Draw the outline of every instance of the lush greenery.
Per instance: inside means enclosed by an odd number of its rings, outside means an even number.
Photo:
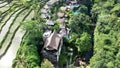
[[[21,23],[21,28],[26,31],[26,33],[22,40],[21,46],[20,47],[17,53],[17,55],[13,62],[13,63],[12,67],[15,68],[39,68],[41,67],[42,57],[40,53],[41,51],[41,49],[43,45],[42,35],[43,33],[43,27],[44,27],[42,23],[42,22],[46,21],[40,17],[40,12],[37,10],[40,10],[44,4],[47,0],[43,2],[41,3],[43,4],[40,3],[36,0],[21,0],[20,3],[21,5],[22,3],[22,6],[33,10],[35,14],[34,13],[34,18],[31,20],[27,20]]]
[[[45,58],[41,65],[41,68],[54,68],[53,64],[48,60],[46,59]]]
[[[119,46],[120,48],[119,44],[120,46],[120,29],[119,31],[120,27],[120,11],[119,13],[120,8],[117,6],[120,5],[120,2],[117,0],[113,1],[115,0],[106,0],[104,1],[100,0],[102,1],[95,0],[94,3],[92,10],[92,16],[96,18],[97,19],[96,22],[96,27],[94,33],[94,40],[95,38],[94,42],[95,46],[94,44],[94,55],[91,60],[91,68],[118,68],[120,67],[119,63],[120,65],[120,58],[117,56],[120,56],[120,51]]]
[[[42,39],[42,35],[43,31],[40,29],[42,25],[40,24],[35,20],[29,20],[31,21],[26,21],[22,22],[22,28],[26,30],[26,35],[25,35],[21,44],[21,46],[18,51],[17,54],[17,56],[15,60],[14,61],[13,68],[18,68],[16,67],[20,68],[24,68],[22,67],[29,68],[33,68],[34,67],[35,68],[39,68],[40,66],[41,59],[39,59],[43,57],[40,57],[39,51],[40,53],[40,48],[41,48],[43,44]]]
[[[65,64],[69,62],[70,56],[68,55],[69,49],[69,48],[73,48],[73,61],[76,55],[82,55],[84,58],[89,50],[94,50],[94,52],[93,56],[90,61],[90,67],[93,68],[119,68],[120,66],[120,57],[119,59],[120,53],[120,30],[119,31],[120,27],[120,1],[118,0],[88,0],[84,3],[80,3],[79,6],[74,9],[67,12],[65,10],[65,12],[68,16],[66,24],[67,24],[67,27],[71,29],[69,36],[70,39],[68,40],[64,39],[64,42],[62,50],[60,57],[59,65],[62,66],[62,64]],[[40,14],[42,14],[37,10],[41,9],[44,4],[47,0],[43,3],[40,3],[36,0],[21,0],[22,3],[24,7],[28,8],[32,8],[35,12],[35,16],[34,16],[33,20],[23,22],[21,25],[22,25],[24,30],[26,30],[26,35],[25,35],[21,44],[21,46],[17,54],[17,56],[15,60],[14,61],[13,67],[20,67],[20,68],[25,67],[32,68],[34,67],[38,68],[40,67],[40,63],[42,60],[43,59],[41,55],[40,56],[40,51],[42,47],[43,43],[42,38],[43,31],[43,27],[42,22],[45,22],[45,20],[41,18]],[[58,11],[57,9],[66,4],[61,4],[60,2],[60,5],[58,4],[53,5],[51,9],[53,10],[51,14],[53,15],[53,18],[51,19],[55,20],[57,19],[56,14]],[[47,64],[43,62],[41,67],[47,65],[51,65],[48,60],[47,62],[46,60]],[[52,30],[55,29],[59,29],[58,24],[55,25],[55,26],[51,28]],[[76,13],[78,14],[73,14]]]

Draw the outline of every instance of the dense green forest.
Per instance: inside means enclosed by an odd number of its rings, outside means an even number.
[[[56,16],[57,12],[62,12],[64,13],[69,17],[65,18],[66,27],[70,29],[69,40],[65,38],[63,38],[63,44],[58,64],[59,68],[62,68],[63,65],[66,64],[70,67],[68,68],[75,68],[74,65],[74,61],[75,63],[76,56],[80,56],[83,58],[85,58],[86,68],[120,68],[120,29],[120,0],[81,0],[81,1],[78,5],[80,6],[75,6],[75,9],[71,9],[68,11],[61,11],[60,8],[62,6],[66,6],[66,0],[60,0],[51,6],[50,9],[51,10],[50,15],[52,16],[51,19],[56,22],[58,21],[56,21],[59,17]],[[43,39],[43,34],[46,28],[46,24],[45,26],[44,22],[48,21],[40,16],[43,14],[41,12],[41,10],[43,7],[49,0],[13,0],[10,4],[11,9],[9,12],[15,11],[17,7],[24,8],[26,9],[34,12],[33,17],[32,19],[28,20],[24,20],[20,23],[19,27],[26,31],[24,37],[23,35],[22,41],[20,45],[20,48],[18,49],[16,57],[13,62],[12,67],[13,68],[54,68],[52,64],[47,60],[43,60],[43,55],[42,57],[41,51],[43,47],[44,44]],[[71,64],[69,60],[71,58],[70,57],[69,53],[71,48],[73,49],[72,62]],[[58,32],[59,30],[59,24],[57,24],[49,29],[51,29],[53,31],[55,28]],[[2,43],[0,40],[0,46],[1,48],[4,42],[4,41]],[[1,18],[4,12],[0,11]],[[0,30],[1,32],[1,27]],[[81,68],[82,64],[80,67]]]
[[[92,57],[90,62],[91,68],[118,68],[120,67],[119,63],[120,59],[119,57],[120,53],[119,46],[120,48],[120,38],[119,40],[120,34],[120,30],[119,32],[120,24],[120,10],[119,12],[120,8],[118,6],[120,5],[120,1],[118,0],[105,0],[105,1],[103,0],[99,1],[95,0],[91,12],[93,18],[97,20],[94,22],[96,23],[96,27],[94,31],[94,53],[93,57]]]

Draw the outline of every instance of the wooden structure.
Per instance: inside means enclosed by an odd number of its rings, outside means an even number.
[[[61,49],[63,42],[62,37],[58,34],[57,33],[55,29],[52,34],[45,40],[45,43],[41,52],[42,52],[43,56],[43,57],[47,59],[53,63],[57,63],[59,59],[59,54],[60,56]]]

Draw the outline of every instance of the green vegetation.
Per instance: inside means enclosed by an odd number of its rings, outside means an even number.
[[[23,29],[25,29],[27,31],[25,36],[23,38],[23,42],[22,40],[21,46],[18,51],[17,54],[17,56],[15,60],[14,61],[13,68],[18,68],[16,67],[20,68],[22,67],[29,68],[34,68],[32,67],[36,68],[40,68],[40,66],[41,58],[40,60],[41,57],[38,52],[40,52],[39,49],[43,45],[42,40],[42,33],[44,33],[40,30],[41,26],[36,20],[34,21],[35,20],[32,20],[28,21],[21,22],[23,23],[21,24]]]
[[[68,26],[71,30],[70,36],[70,40],[68,42],[70,46],[74,48],[75,52],[74,51],[74,55],[81,55],[85,57],[86,52],[92,49],[93,45],[92,43],[93,41],[93,33],[94,29],[93,31],[93,26],[94,22],[93,24],[90,18],[90,16],[88,10],[89,10],[87,6],[87,5],[82,4],[77,8],[78,9],[73,11],[79,13],[77,15],[75,14],[70,15]],[[76,51],[77,48],[77,53]]]
[[[53,64],[49,61],[46,59],[43,60],[45,61],[41,64],[41,68],[54,68]]]
[[[81,1],[79,5],[77,6],[74,5],[74,8],[69,10],[70,11],[61,11],[59,10],[61,6],[66,6],[65,2],[63,1],[59,1],[54,4],[50,7],[51,13],[50,11],[51,18],[52,16],[51,20],[55,21],[58,19],[57,14],[59,11],[64,13],[68,15],[69,16],[65,18],[65,23],[68,29],[69,28],[70,30],[70,34],[68,35],[69,39],[63,38],[64,39],[62,48],[59,60],[59,67],[61,67],[65,64],[69,65],[70,63],[70,56],[69,52],[71,47],[73,50],[73,54],[71,60],[74,61],[75,61],[76,57],[80,55],[82,58],[86,58],[85,62],[89,65],[86,67],[95,68],[119,68],[120,66],[120,1],[118,0],[83,0],[86,2]],[[12,4],[9,9],[3,12],[0,11],[0,22],[2,22],[6,16],[7,14],[11,13],[10,17],[3,23],[5,23],[8,21],[11,16],[13,11],[17,11],[16,8],[19,7],[23,9],[23,10],[30,9],[30,12],[33,11],[34,11],[34,15],[32,19],[28,20],[25,20],[24,18],[19,21],[15,21],[18,22],[19,22],[19,23],[18,27],[14,30],[14,35],[19,27],[22,26],[23,30],[27,31],[22,39],[21,45],[17,53],[17,55],[12,66],[14,68],[53,68],[53,65],[47,60],[43,60],[41,53],[40,53],[44,44],[42,36],[45,29],[46,28],[47,28],[45,24],[43,23],[47,20],[41,17],[41,13],[40,11],[48,0],[45,0],[40,2],[37,0],[14,0],[18,4]],[[58,32],[60,27],[59,21],[58,23],[55,23],[55,25],[49,28],[52,30],[56,29]],[[11,24],[12,27],[14,24],[14,22],[20,14],[20,13],[24,11],[21,10],[16,16],[13,21],[13,24]],[[87,57],[89,51],[95,52],[92,54],[92,53],[89,55],[90,57],[92,59],[88,59],[85,57]],[[1,47],[6,39],[7,35],[7,34],[1,43],[0,42],[0,47]],[[13,35],[9,41],[12,41],[12,40],[14,36]],[[74,62],[73,61],[72,63],[71,68],[74,64]],[[8,44],[10,45],[12,43],[11,42]],[[8,33],[11,30],[9,29],[10,30],[6,33]],[[20,21],[24,21],[22,22],[20,23]],[[28,16],[29,14],[29,13],[27,14]],[[90,56],[90,55],[94,55],[92,56]],[[3,27],[5,24],[2,26]],[[0,25],[1,27],[1,23]]]
[[[14,19],[10,25],[9,29],[5,35],[3,39],[0,43],[0,49],[8,36],[10,32],[10,29],[20,14],[20,13],[24,11],[26,9],[23,9],[19,11],[17,15],[16,15]],[[17,22],[19,23],[18,20]],[[11,32],[13,31],[12,29]],[[20,19],[20,21],[21,21],[21,20]],[[14,33],[15,33],[15,32],[14,31]],[[9,41],[10,41],[10,40],[9,39]],[[8,42],[8,41],[7,40],[7,42]]]
[[[95,0],[95,2],[92,9],[92,13],[93,17],[95,17],[97,19],[96,22],[97,23],[96,26],[94,34],[94,40],[95,38],[94,42],[95,46],[94,44],[94,55],[91,60],[91,68],[118,68],[120,67],[119,63],[120,59],[119,60],[118,56],[120,52],[119,48],[120,46],[119,47],[120,43],[120,37],[119,39],[120,34],[120,30],[119,32],[120,27],[120,23],[119,12],[120,8],[118,8],[118,6],[120,3],[116,1],[112,0],[108,1],[109,0],[103,1],[99,1]],[[105,4],[102,4],[103,3]]]

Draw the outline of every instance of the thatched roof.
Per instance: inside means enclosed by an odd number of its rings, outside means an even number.
[[[47,50],[58,50],[58,49],[60,45],[61,38],[57,33],[55,29],[54,32],[51,34],[49,38],[47,38],[46,43],[45,41],[44,48]]]

